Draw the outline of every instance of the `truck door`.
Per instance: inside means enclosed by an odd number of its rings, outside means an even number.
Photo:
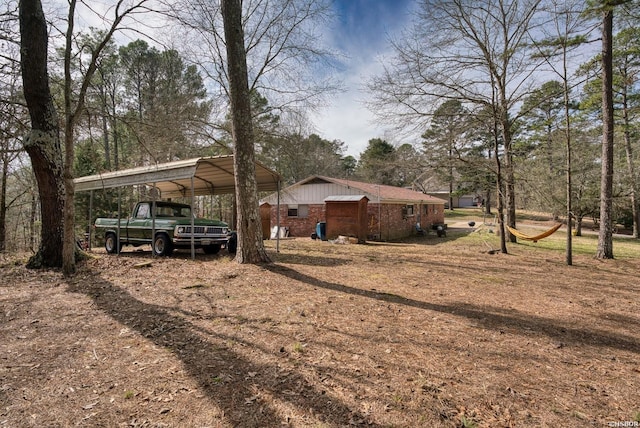
[[[129,222],[127,230],[128,232],[129,241],[139,243],[150,242],[150,237],[145,235],[150,235],[151,223],[151,209],[149,203],[139,203]]]

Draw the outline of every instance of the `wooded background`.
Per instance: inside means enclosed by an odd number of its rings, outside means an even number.
[[[345,154],[349,141],[325,140],[310,119],[342,85],[335,78],[336,53],[319,43],[318,28],[334,19],[329,2],[308,0],[242,1],[245,48],[256,159],[283,175],[286,186],[314,174],[427,190],[448,189],[451,195],[476,194],[486,201],[486,210],[497,209],[514,226],[516,208],[546,212],[562,222],[572,216],[578,235],[583,218],[605,219],[606,241],[616,225],[627,226],[638,239],[638,197],[640,17],[638,1],[449,1],[420,0],[412,26],[390,42],[395,56],[385,59],[383,73],[364,83],[368,107],[396,131],[394,136],[372,136],[366,149],[356,157]],[[72,135],[74,177],[194,157],[233,153],[227,60],[220,5],[212,1],[184,0],[179,2],[121,1],[87,12],[106,24],[101,29],[74,26],[67,9],[44,10],[48,32],[48,73],[53,104],[58,112],[62,140]],[[41,243],[41,198],[30,157],[25,150],[32,125],[24,94],[20,51],[19,10],[28,2],[3,1],[0,14],[0,251],[36,251]],[[235,202],[229,197],[200,197],[198,214],[231,222]],[[113,215],[118,208],[115,189],[94,194],[94,216]],[[88,226],[88,195],[76,194],[75,199],[75,233],[81,237]],[[148,197],[146,188],[122,189],[124,212],[136,201]],[[612,124],[607,122],[607,93],[611,99]],[[607,19],[612,20],[609,55],[607,49]],[[599,257],[614,257],[606,246]],[[610,59],[611,83],[607,83],[607,64]],[[59,155],[72,153],[62,145]]]

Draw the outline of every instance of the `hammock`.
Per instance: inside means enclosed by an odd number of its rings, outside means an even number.
[[[562,225],[562,222],[554,226],[550,229],[540,234],[532,236],[524,234],[516,229],[512,228],[507,225],[505,225],[509,231],[511,233],[518,238],[525,240],[533,241],[534,243],[555,233]]]

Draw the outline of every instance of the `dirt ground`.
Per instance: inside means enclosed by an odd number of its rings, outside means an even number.
[[[278,254],[272,241],[267,242],[274,264],[259,266],[236,265],[225,253],[213,256],[177,252],[171,258],[151,259],[149,251],[126,250],[118,257],[96,250],[97,258],[84,263],[76,277],[67,281],[57,272],[33,272],[24,268],[25,257],[0,255],[0,427],[65,427],[69,426],[138,427],[412,427],[633,426],[640,418],[640,258],[600,261],[588,256],[574,256],[574,266],[566,267],[563,253],[522,246],[510,246],[510,254],[487,254],[487,240],[450,232],[447,238],[421,237],[404,242],[340,245],[306,239],[282,240]]]

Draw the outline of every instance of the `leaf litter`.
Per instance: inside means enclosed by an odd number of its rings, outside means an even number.
[[[227,255],[198,255],[194,261],[187,252],[152,260],[149,252],[123,252],[118,258],[95,249],[98,257],[81,265],[77,276],[67,281],[59,272],[26,270],[21,258],[3,259],[0,301],[3,327],[0,348],[0,421],[6,426],[172,426],[263,427],[267,426],[328,427],[354,426],[443,427],[476,426],[603,426],[610,422],[635,421],[640,415],[636,385],[640,384],[640,315],[639,286],[628,276],[640,268],[640,260],[613,260],[598,264],[586,256],[574,256],[574,267],[563,266],[563,254],[516,247],[510,255],[486,254],[485,243],[458,242],[452,235],[444,241],[430,236],[387,245],[338,245],[305,239],[284,240],[277,254],[273,242],[267,242],[273,265],[235,265]]]

